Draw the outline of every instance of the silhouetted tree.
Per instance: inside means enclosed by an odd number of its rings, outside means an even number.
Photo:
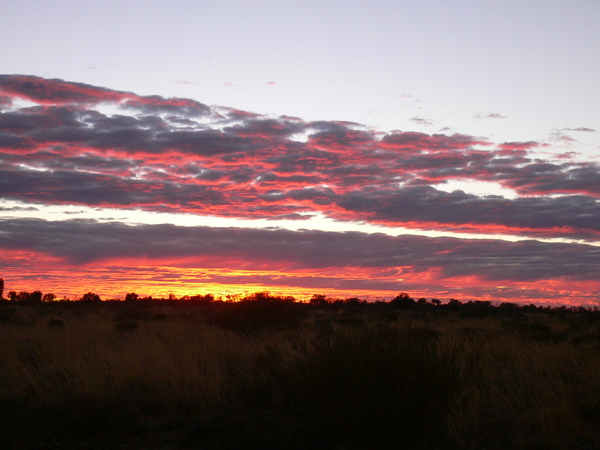
[[[327,299],[326,295],[320,294],[314,294],[311,298],[309,302],[312,305],[316,306],[320,306],[329,304],[329,302]]]
[[[513,311],[517,309],[518,307],[518,305],[514,303],[508,302],[504,302],[499,305],[499,308],[504,311]]]
[[[208,294],[204,295],[195,295],[191,297],[190,298],[191,301],[200,303],[205,304],[213,302],[215,299],[213,294]]]
[[[257,292],[247,296],[242,299],[242,301],[251,301],[266,302],[270,302],[276,299],[268,292],[266,291],[263,292]]]
[[[22,291],[17,294],[15,291],[10,291],[9,296],[10,300],[25,303],[36,303],[42,301],[42,293],[39,291],[28,292],[26,291]]]
[[[457,310],[462,304],[463,303],[458,300],[453,298],[451,298],[447,306],[452,310]]]
[[[139,296],[138,295],[137,293],[127,293],[125,297],[125,301],[130,302],[137,301]]]
[[[96,302],[101,301],[100,296],[92,292],[87,292],[89,293],[84,294],[81,300],[84,301]]]
[[[56,295],[52,293],[47,293],[43,295],[42,300],[44,302],[51,302],[55,300],[56,299]]]
[[[413,307],[416,303],[414,299],[409,296],[409,294],[403,292],[390,301],[390,304],[394,305],[396,307],[404,309],[408,309]]]
[[[4,283],[4,282],[3,278],[0,278],[0,299],[4,298],[3,297]]]
[[[355,306],[368,302],[361,300],[362,299],[356,297],[352,297],[345,300],[345,304],[349,306]]]

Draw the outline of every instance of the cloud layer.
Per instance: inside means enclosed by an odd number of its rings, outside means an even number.
[[[310,123],[294,117],[270,117],[185,99],[145,96],[77,83],[17,75],[0,75],[0,198],[51,205],[79,205],[242,218],[298,218],[317,213],[340,221],[363,222],[417,229],[524,236],[532,238],[571,238],[594,244],[600,239],[600,165],[596,162],[534,156],[544,149],[544,142],[493,142],[481,137],[458,134],[429,134],[406,131],[381,133],[355,123],[323,121]],[[365,270],[405,267],[414,274],[435,273],[436,280],[472,277],[485,283],[492,280],[540,283],[545,280],[592,280],[600,264],[596,246],[529,241],[519,242],[432,239],[416,236],[350,235],[342,233],[236,230],[229,229],[131,228],[118,224],[27,222],[4,221],[0,225],[0,247],[49,254],[71,264],[129,257],[213,260],[217,254],[226,261],[290,270],[309,269],[314,280],[320,270],[353,266]],[[515,196],[481,195],[446,188],[449,183],[466,180],[492,183],[514,192]],[[397,281],[381,280],[381,286],[403,286]]]

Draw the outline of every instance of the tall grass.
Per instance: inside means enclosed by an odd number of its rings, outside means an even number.
[[[6,407],[12,405],[21,416],[11,429],[24,433],[30,429],[40,433],[40,439],[49,439],[55,433],[75,434],[101,432],[108,427],[121,426],[120,420],[130,421],[150,415],[177,416],[187,412],[202,412],[226,398],[245,375],[250,375],[265,344],[236,333],[209,325],[192,317],[161,318],[153,320],[122,319],[118,316],[104,316],[105,312],[64,317],[36,317],[35,310],[23,317],[15,317],[13,323],[4,324],[0,338],[0,363],[2,370],[0,381],[0,398]]]
[[[545,449],[600,448],[600,353],[597,347],[576,346],[569,342],[560,343],[528,341],[513,335],[497,335],[492,339],[481,339],[473,344],[482,355],[479,361],[476,374],[460,399],[447,417],[447,425],[450,435],[460,448],[469,449],[492,448],[532,448]]]
[[[156,303],[144,304],[63,304],[19,305],[0,303],[0,448],[116,448],[265,448],[312,449],[412,448],[417,449],[600,448],[600,327],[597,321],[571,316],[521,315],[465,318],[454,314],[418,314],[373,308],[308,309],[308,305],[206,305]]]
[[[124,322],[112,323],[97,317],[86,316],[77,320],[67,321],[63,328],[53,328],[41,321],[28,327],[20,326],[13,327],[0,336],[0,357],[3,361],[4,375],[0,383],[2,396],[31,397],[50,404],[76,398],[102,398],[108,401],[119,401],[131,395],[138,405],[150,407],[154,405],[171,409],[184,408],[189,405],[199,406],[219,400],[225,392],[226,375],[232,364],[241,372],[252,363],[260,344],[232,332],[201,324],[191,324],[184,321],[170,322],[143,322],[134,330],[122,326]]]
[[[456,344],[429,328],[402,328],[386,323],[339,327],[333,335],[315,339],[310,350],[287,372],[287,379],[292,382],[291,399],[296,399],[302,415],[309,417],[311,427],[318,436],[329,436],[334,442],[358,448],[404,448],[426,442],[442,445],[444,413],[448,413],[451,403],[465,389],[469,374],[468,365]]]

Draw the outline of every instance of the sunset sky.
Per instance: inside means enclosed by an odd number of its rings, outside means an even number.
[[[6,291],[39,290],[74,299],[91,290],[104,298],[122,298],[131,291],[144,295],[243,294],[266,290],[303,299],[315,294],[388,300],[401,292],[428,298],[600,306],[600,1],[300,1],[111,1],[98,2],[27,0],[3,4],[0,26],[0,271]]]

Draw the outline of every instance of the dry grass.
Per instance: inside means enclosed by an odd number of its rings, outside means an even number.
[[[87,315],[80,317],[40,320],[28,325],[6,325],[0,338],[0,357],[5,373],[0,383],[0,395],[4,398],[31,398],[41,402],[53,404],[67,400],[101,398],[110,403],[129,398],[139,406],[153,406],[175,410],[188,407],[202,407],[222,399],[228,390],[227,378],[237,371],[242,374],[249,371],[264,345],[255,339],[250,339],[230,331],[218,329],[205,323],[186,320],[123,321],[97,315]],[[62,323],[59,327],[51,324]]]
[[[293,305],[278,309],[244,307],[238,310],[233,305],[109,304],[70,304],[18,305],[2,303],[0,307],[0,445],[4,448],[82,448],[370,448],[524,448],[600,448],[600,325],[584,317],[535,314],[467,318],[451,314],[417,314],[370,307],[310,310]],[[279,317],[284,326],[275,326]]]

